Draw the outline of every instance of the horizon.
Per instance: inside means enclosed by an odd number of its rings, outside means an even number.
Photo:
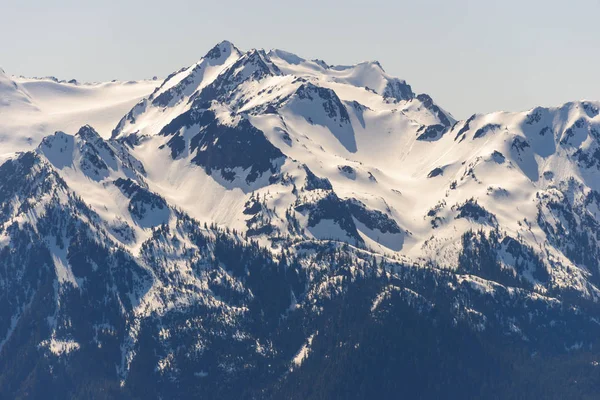
[[[418,93],[427,93],[458,119],[466,119],[469,115],[501,111],[522,111],[538,106],[555,106],[572,101],[600,99],[600,81],[593,78],[600,56],[594,50],[593,40],[600,32],[592,17],[600,12],[600,4],[591,0],[580,1],[578,8],[566,8],[556,0],[548,2],[535,1],[522,4],[512,0],[498,4],[481,4],[466,0],[448,3],[432,2],[425,4],[375,2],[368,10],[353,2],[341,8],[315,2],[293,8],[296,19],[291,21],[289,8],[261,0],[251,9],[245,9],[242,4],[195,4],[185,0],[174,0],[168,8],[138,1],[80,4],[64,0],[50,5],[35,0],[29,3],[11,2],[6,6],[6,15],[11,15],[0,28],[3,37],[18,37],[4,43],[2,66],[8,74],[16,76],[54,76],[64,80],[75,79],[82,82],[150,79],[154,76],[163,78],[182,67],[193,64],[215,44],[226,38],[242,49],[260,48],[284,50],[308,59],[321,59],[332,65],[350,65],[367,60],[378,60],[389,75],[405,80]],[[28,29],[22,29],[21,21],[29,21]],[[347,29],[359,25],[363,29]]]
[[[8,72],[0,65],[0,71],[13,78],[24,79],[43,80],[45,79],[56,80],[62,83],[70,84],[72,80],[76,80],[76,84],[90,85],[114,82],[131,82],[156,81],[158,86],[167,79],[168,75],[162,76],[155,75],[150,77],[144,77],[137,79],[86,80],[81,80],[76,77],[66,76],[46,75],[30,76]],[[198,60],[202,59],[210,50],[224,42],[229,42],[244,54],[253,50],[262,50],[266,52],[277,51],[282,51],[306,60],[317,61],[315,60],[324,61],[330,67],[340,67],[355,66],[364,63],[371,62],[379,64],[383,71],[393,77],[405,80],[407,84],[411,85],[411,82],[401,77],[389,74],[384,65],[378,60],[361,60],[353,63],[333,64],[321,59],[308,57],[294,52],[287,49],[277,48],[254,47],[249,49],[241,48],[234,42],[227,39],[224,39],[217,42],[212,46],[207,49],[204,55],[199,57]],[[518,109],[499,109],[486,112],[474,112],[465,116],[457,117],[454,113],[452,109],[448,109],[443,103],[439,105],[459,120],[464,120],[473,114],[480,115],[502,112],[517,113],[527,111],[538,107],[551,108],[559,108],[570,103],[590,101],[598,101],[597,99],[589,98],[578,98],[576,99],[570,99],[560,103],[554,104],[537,104],[528,108]],[[172,74],[180,69],[188,67],[194,63],[172,70]],[[435,95],[427,92],[434,100],[436,100]],[[415,94],[425,93],[415,90]]]

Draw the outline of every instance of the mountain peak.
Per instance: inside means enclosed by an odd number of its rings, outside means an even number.
[[[368,60],[370,61],[365,61],[358,64],[357,65],[357,66],[362,65],[370,67],[378,68],[379,69],[383,72],[385,73],[385,71],[380,62],[376,60]]]
[[[275,63],[274,64],[268,54],[262,49],[251,49],[251,50],[242,55],[238,61],[232,67],[233,71],[233,75],[238,76],[240,72],[244,76],[248,75],[253,77],[256,79],[269,75],[281,75],[282,73]],[[240,81],[244,80],[246,78],[242,78]]]
[[[306,60],[300,57],[295,54],[279,49],[272,49],[266,54],[269,56],[275,56],[281,59],[289,64],[296,65],[306,61]]]
[[[217,44],[210,50],[207,53],[204,57],[206,59],[210,59],[214,60],[221,59],[225,59],[233,53],[241,54],[240,50],[231,42],[227,40],[223,40]]]
[[[259,49],[253,48],[246,53],[246,57],[251,60],[255,59],[268,60],[269,58],[268,54],[266,53],[264,49]]]
[[[85,140],[96,139],[101,138],[99,134],[93,127],[88,124],[86,124],[80,128],[76,134],[76,136],[80,137]]]

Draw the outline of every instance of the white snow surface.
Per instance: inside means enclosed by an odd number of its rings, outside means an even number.
[[[311,349],[312,342],[316,333],[309,336],[298,352],[294,357],[292,361],[292,369],[294,365],[296,367],[297,367],[301,366],[304,361],[306,360],[310,353]]]
[[[121,81],[94,83],[69,83],[51,78],[27,78],[10,76],[0,69],[0,160],[14,152],[34,149],[43,137],[51,134],[58,130],[75,133],[82,125],[90,124],[104,137],[109,137],[120,118],[135,104],[148,95],[161,83],[157,80]]]
[[[53,354],[58,355],[66,354],[70,353],[79,349],[80,347],[79,343],[70,340],[64,341],[53,339],[41,342],[41,347],[47,347]]]

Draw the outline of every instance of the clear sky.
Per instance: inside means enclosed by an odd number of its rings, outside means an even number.
[[[165,0],[0,0],[0,64],[9,74],[32,76],[54,75],[62,79],[74,78],[85,81],[142,79],[156,75],[160,77],[194,62],[219,41],[227,39],[243,50],[254,48],[280,48],[307,58],[320,58],[331,64],[351,64],[366,60],[378,60],[389,74],[406,79],[417,93],[425,92],[458,118],[467,118],[470,114],[502,110],[523,110],[538,105],[557,105],[571,100],[586,99],[600,100],[600,0],[506,0],[502,1],[480,0],[345,1],[307,0],[302,1],[228,0],[209,1]]]

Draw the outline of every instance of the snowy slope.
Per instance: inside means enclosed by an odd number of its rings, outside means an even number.
[[[84,83],[59,81],[53,78],[34,78],[12,77],[0,70],[0,158],[14,152],[34,149],[43,137],[59,130],[75,132],[84,124],[91,124],[105,137],[109,137],[111,131],[123,114],[142,98],[150,94],[160,82],[152,80],[121,82],[117,81],[101,83]]]

